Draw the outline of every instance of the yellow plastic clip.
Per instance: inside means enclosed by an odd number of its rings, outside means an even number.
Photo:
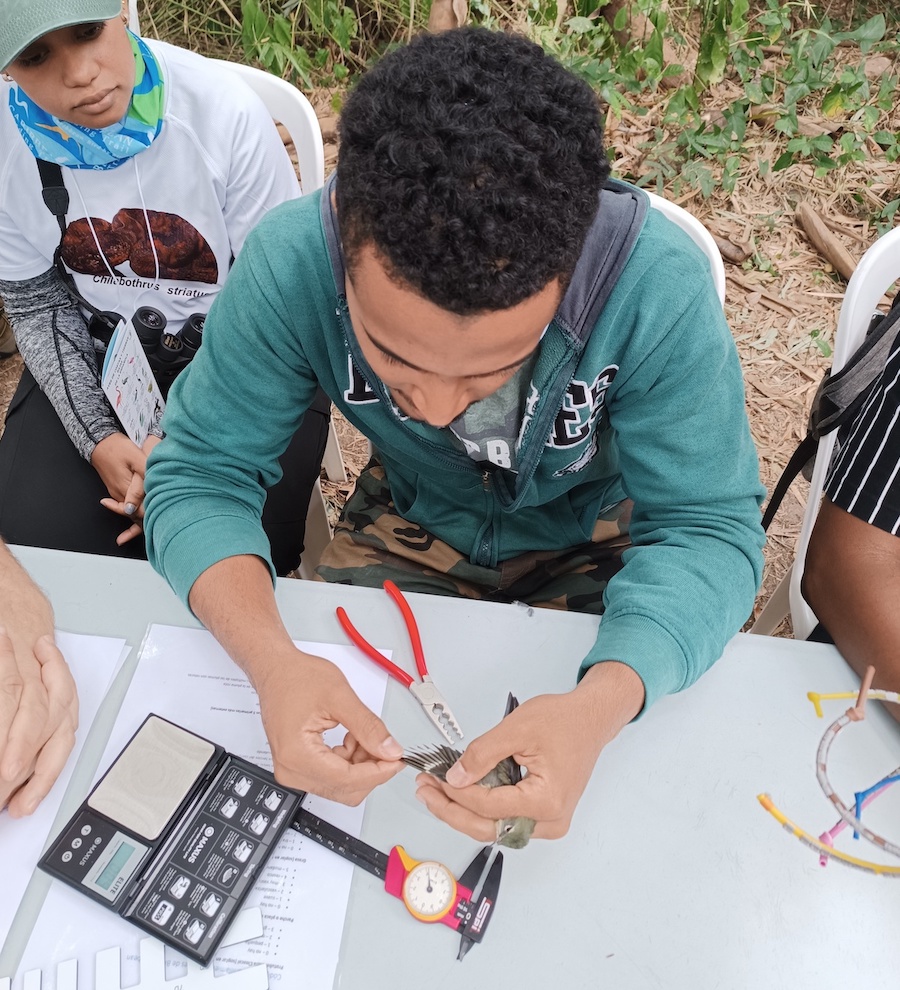
[[[833,700],[856,699],[859,693],[853,692],[846,692],[822,694],[815,692],[807,692],[807,699],[814,705],[816,716],[822,718],[824,714],[820,703],[824,700]]]

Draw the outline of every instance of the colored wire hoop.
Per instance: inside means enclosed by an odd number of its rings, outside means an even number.
[[[900,878],[900,867],[892,866],[865,860],[850,855],[828,846],[823,842],[799,827],[774,805],[769,794],[764,793],[756,796],[760,804],[788,831],[810,848],[829,858],[862,870],[891,878]]]
[[[849,713],[845,713],[831,724],[825,732],[819,744],[816,761],[816,776],[822,790],[834,806],[843,821],[871,843],[895,856],[900,857],[900,846],[879,835],[865,825],[844,802],[834,789],[828,776],[827,761],[832,744],[844,728],[854,720]],[[885,691],[868,691],[868,698],[900,703],[900,693]]]
[[[827,771],[827,760],[832,743],[849,722],[863,719],[852,718],[849,710],[826,729],[818,746],[816,771],[817,779],[823,791],[834,806],[842,821],[876,846],[896,856],[900,856],[900,847],[867,828],[842,800],[831,785]],[[839,851],[799,827],[776,807],[768,793],[756,795],[760,803],[783,827],[810,848],[819,852],[821,857],[826,857],[856,868],[887,877],[900,877],[900,868],[862,859]],[[857,693],[844,693],[824,695],[811,692],[807,696],[815,707],[817,716],[822,718],[821,700],[858,698]],[[881,690],[867,690],[866,699],[881,700],[900,704],[900,693]]]

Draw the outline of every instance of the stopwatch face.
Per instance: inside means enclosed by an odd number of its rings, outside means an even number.
[[[438,862],[426,861],[418,864],[406,875],[402,890],[404,903],[415,917],[423,921],[437,921],[446,915],[454,906],[456,902],[457,887],[456,880],[448,869]]]

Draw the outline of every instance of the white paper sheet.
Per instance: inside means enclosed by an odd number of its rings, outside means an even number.
[[[244,904],[263,910],[264,937],[220,950],[213,963],[216,972],[226,972],[262,962],[267,962],[270,988],[329,990],[333,986],[353,869],[352,865],[289,828]],[[153,624],[148,633],[136,671],[99,768],[104,771],[150,711],[203,736],[256,764],[271,768],[271,759],[260,716],[257,697],[248,681],[207,631]],[[77,957],[80,990],[94,990],[93,958],[96,952],[114,945],[122,947],[122,986],[137,983],[140,930],[67,886],[54,882],[25,951],[14,990],[21,990],[21,973],[43,967],[42,990],[54,990],[53,963]],[[380,714],[388,675],[351,646],[297,642],[303,650],[329,658],[341,668],[364,704]],[[351,834],[359,835],[365,804],[351,808],[318,798],[306,799],[311,811]],[[169,979],[183,971],[185,963],[178,953],[167,949]],[[339,742],[345,730],[338,728],[325,736],[330,745]]]
[[[7,812],[0,812],[0,849],[3,861],[2,896],[0,900],[0,946],[5,937],[45,844],[89,729],[125,650],[125,640],[78,635],[56,631],[56,642],[68,662],[78,689],[80,709],[80,717],[74,749],[53,788],[35,812],[27,818],[13,819]]]

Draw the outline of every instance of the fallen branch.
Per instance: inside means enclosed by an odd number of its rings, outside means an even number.
[[[819,253],[845,280],[849,280],[856,266],[856,262],[840,241],[834,235],[822,219],[808,203],[800,202],[796,210],[796,218],[813,246]]]
[[[754,293],[759,297],[759,301],[768,308],[788,317],[794,316],[799,310],[795,306],[766,292],[758,286],[743,278],[736,271],[728,271],[727,278],[749,293]]]

